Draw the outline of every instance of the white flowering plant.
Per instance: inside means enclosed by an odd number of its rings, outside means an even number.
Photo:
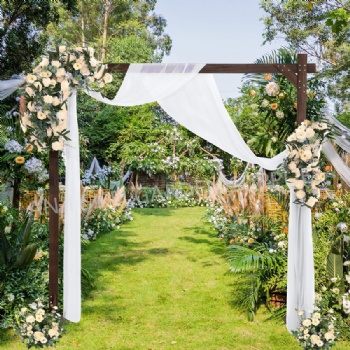
[[[304,347],[304,349],[329,349],[335,345],[336,341],[340,338],[341,334],[340,330],[344,321],[342,314],[350,312],[350,303],[348,300],[348,293],[343,294],[340,290],[344,289],[341,279],[335,277],[330,279],[327,286],[322,286],[318,293],[315,293],[315,309],[307,319],[303,311],[297,311],[300,319],[300,326],[297,330],[292,332],[297,339],[300,345]]]
[[[64,141],[68,139],[68,131],[66,130],[67,108],[67,101],[71,94],[73,89],[95,87],[101,88],[106,84],[111,82],[112,78],[111,74],[106,72],[105,66],[94,57],[94,50],[91,48],[85,48],[77,47],[73,49],[69,49],[65,46],[58,46],[54,52],[49,52],[47,56],[42,58],[42,61],[35,67],[31,73],[26,75],[26,85],[24,93],[27,105],[27,110],[22,118],[22,123],[23,129],[31,135],[31,142],[39,147],[46,147],[50,150],[62,150]]]
[[[296,199],[296,203],[312,208],[320,197],[320,188],[325,180],[325,173],[321,171],[319,163],[322,143],[329,131],[327,123],[321,122],[315,122],[311,123],[309,120],[305,120],[287,139],[286,147],[287,157],[285,161],[285,168],[287,175],[287,182],[294,188]]]
[[[55,345],[59,340],[64,330],[63,327],[60,314],[57,311],[57,307],[53,307],[50,312],[46,310],[41,300],[38,299],[26,307],[21,308],[21,310],[18,315],[18,326],[17,331],[22,338],[22,342],[26,343],[27,348],[35,347],[36,348],[41,348]]]

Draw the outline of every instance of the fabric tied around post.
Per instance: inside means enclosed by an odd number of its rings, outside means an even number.
[[[294,203],[296,199],[294,188],[288,184],[290,191],[290,204],[289,219],[288,242],[288,260],[287,283],[287,328],[290,332],[300,327],[300,319],[298,315],[298,311],[304,311],[303,318],[309,318],[314,308],[314,269],[313,252],[312,229],[312,223],[311,208]]]
[[[70,140],[65,142],[64,152],[65,156],[66,174],[64,211],[65,215],[64,232],[64,254],[63,291],[63,315],[65,319],[74,322],[79,322],[81,317],[81,216],[80,181],[80,166],[79,143],[79,137],[77,117],[76,96],[76,90],[74,90],[68,101],[67,124],[68,136]]]

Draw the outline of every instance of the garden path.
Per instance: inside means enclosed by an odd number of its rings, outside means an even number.
[[[264,310],[260,311],[256,321],[249,323],[244,315],[232,306],[232,294],[234,290],[234,276],[228,272],[228,265],[223,256],[225,249],[224,244],[216,236],[215,232],[202,219],[205,214],[205,208],[195,208],[165,209],[138,209],[134,211],[134,221],[123,226],[118,230],[101,236],[87,248],[83,255],[83,264],[96,278],[96,287],[83,303],[83,315],[80,323],[67,325],[67,332],[57,346],[57,350],[63,349],[106,350],[155,350],[172,349],[195,350],[222,350],[299,349],[296,343],[283,324],[272,322],[264,323]],[[25,348],[18,340],[6,342],[6,347],[0,347],[8,350]]]

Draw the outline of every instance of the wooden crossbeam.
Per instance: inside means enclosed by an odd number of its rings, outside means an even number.
[[[298,64],[207,64],[198,72],[201,73],[221,74],[248,73],[281,73],[282,71],[287,72],[292,72],[297,73],[298,69]],[[119,73],[126,73],[129,67],[130,63],[108,63],[108,68],[106,69],[110,72]],[[307,73],[316,73],[316,64],[307,64]]]

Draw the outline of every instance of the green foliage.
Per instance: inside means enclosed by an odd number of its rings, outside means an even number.
[[[169,53],[171,48],[171,38],[164,32],[166,25],[166,20],[161,16],[154,12],[157,0],[145,0],[127,1],[121,0],[107,1],[96,0],[92,1],[78,0],[77,3],[78,12],[76,16],[72,17],[68,11],[59,4],[55,5],[60,16],[60,21],[57,23],[51,23],[48,28],[48,33],[52,41],[57,42],[65,42],[77,46],[92,46],[99,50],[101,58],[105,49],[106,53],[106,59],[110,62],[115,58],[119,63],[120,60],[129,59],[133,62],[138,62],[136,58],[156,61],[160,61],[164,55]],[[107,26],[106,28],[107,40],[105,43],[103,36],[105,19]],[[136,57],[132,55],[133,50],[136,54]]]
[[[350,28],[350,1],[325,0],[311,1],[299,1],[261,0],[260,7],[267,13],[264,18],[265,30],[264,34],[265,42],[269,42],[282,35],[291,46],[297,48],[299,52],[304,52],[314,57],[320,62],[322,62],[322,72],[321,77],[327,82],[328,96],[336,97],[344,101],[348,100],[348,92],[349,80],[347,72],[349,68],[350,48],[349,42]]]
[[[338,278],[342,281],[344,276],[343,271],[343,258],[341,254],[337,249],[333,247],[327,257],[327,269],[329,277],[329,279],[334,278]]]
[[[19,229],[17,233],[14,229],[14,233],[16,233],[15,239],[8,239],[4,231],[0,231],[0,261],[1,265],[9,269],[19,269],[28,267],[32,262],[39,246],[35,243],[29,243],[33,220],[28,217],[23,224]],[[8,235],[11,236],[11,231]]]
[[[45,46],[47,37],[43,32],[49,23],[58,21],[59,15],[53,1],[49,0],[32,0],[28,1],[14,0],[6,1],[2,0],[0,3],[0,16],[2,24],[0,28],[0,70],[2,77],[9,77],[14,74],[19,74],[25,70],[29,70],[33,62],[42,52]],[[62,7],[66,8],[68,12],[74,9],[75,5],[75,0],[61,0]]]

